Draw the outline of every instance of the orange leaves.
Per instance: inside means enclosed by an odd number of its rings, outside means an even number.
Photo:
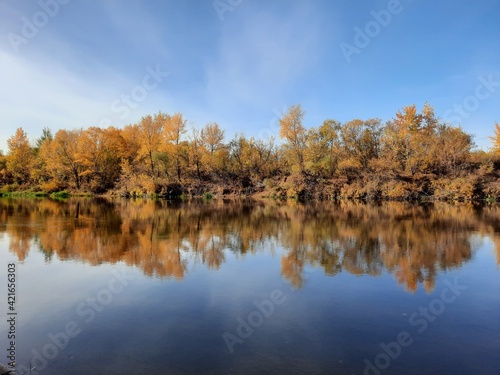
[[[494,135],[495,136],[490,137],[493,143],[493,153],[497,155],[500,155],[500,126],[497,121],[495,124]]]
[[[9,154],[0,158],[0,183],[4,185],[16,183],[7,189],[16,189],[20,185],[48,190],[70,188],[102,192],[113,190],[123,193],[165,193],[171,184],[186,187],[185,191],[193,191],[195,184],[207,186],[220,191],[236,191],[240,184],[247,193],[261,188],[265,179],[283,180],[295,172],[309,177],[311,184],[320,181],[341,181],[335,184],[359,184],[369,180],[395,184],[399,179],[410,180],[423,189],[421,176],[431,179],[447,177],[460,178],[469,173],[480,175],[490,174],[495,171],[495,155],[500,155],[500,125],[495,123],[495,134],[492,138],[493,152],[487,154],[489,161],[479,166],[471,152],[474,145],[471,135],[464,132],[461,128],[442,123],[427,102],[420,113],[415,105],[403,107],[392,120],[383,125],[379,119],[356,119],[342,123],[328,119],[318,127],[304,127],[304,112],[300,105],[293,105],[281,116],[279,133],[284,142],[277,147],[272,137],[266,140],[237,135],[231,142],[225,143],[225,131],[215,122],[206,124],[201,130],[195,128],[186,136],[187,121],[181,113],[169,114],[161,112],[143,117],[135,124],[127,125],[123,129],[90,127],[84,130],[59,130],[54,138],[47,128],[34,145],[30,145],[26,133],[20,128],[9,140]]]
[[[420,128],[422,121],[422,115],[417,113],[416,105],[410,105],[403,108],[402,112],[398,111],[394,120],[394,125],[402,132],[406,132],[416,130]]]
[[[7,142],[9,151],[7,157],[7,166],[11,172],[16,182],[22,184],[28,182],[30,174],[31,167],[34,160],[34,155],[32,150],[26,133],[22,128],[18,128],[15,133]]]
[[[80,189],[81,185],[81,175],[83,168],[79,159],[79,146],[82,130],[59,130],[56,134],[50,146],[49,158],[47,161],[47,168],[55,180],[64,181],[72,181],[76,189]]]
[[[288,144],[286,146],[289,152],[289,157],[298,168],[300,172],[305,172],[305,152],[307,136],[307,132],[303,125],[304,112],[300,105],[292,105],[279,121],[280,125],[280,137],[287,140]]]
[[[152,177],[159,174],[158,167],[158,163],[154,157],[155,153],[159,151],[162,143],[163,128],[168,116],[160,112],[153,117],[150,115],[143,117],[138,125],[139,132],[139,145],[138,156],[144,160],[145,160],[148,165],[149,173]]]
[[[212,154],[223,146],[224,135],[224,131],[220,129],[217,123],[209,123],[202,129],[200,134],[201,140],[208,151]]]
[[[114,182],[119,178],[121,170],[121,160],[126,151],[125,142],[119,130],[113,127],[102,129],[96,127],[92,127],[82,132],[78,145],[77,158],[82,167],[81,176],[87,179],[90,189],[94,192],[104,192],[114,186]]]
[[[459,127],[453,127],[447,124],[441,124],[435,116],[433,109],[427,102],[420,114],[414,105],[403,108],[402,112],[398,112],[395,119],[385,127],[382,137],[382,146],[381,159],[388,169],[397,174],[413,176],[419,173],[423,174],[428,173],[440,174],[445,173],[455,175],[465,167],[470,151],[473,146],[472,138]]]
[[[181,141],[182,136],[186,133],[186,126],[187,120],[183,118],[183,114],[178,112],[173,115],[166,120],[164,124],[164,143],[166,144],[170,143],[175,145],[179,145]]]

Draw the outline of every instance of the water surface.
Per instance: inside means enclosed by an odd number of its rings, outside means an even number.
[[[113,201],[72,199],[67,201],[4,199],[0,201],[0,277],[5,279],[9,262],[17,263],[18,323],[17,359],[20,365],[34,364],[39,374],[61,375],[74,374],[500,374],[500,208],[464,205],[388,203],[380,205],[352,204],[282,205],[242,202],[181,203],[121,200]],[[6,323],[2,318],[0,341],[6,345]],[[3,301],[7,293],[3,284],[0,290]]]

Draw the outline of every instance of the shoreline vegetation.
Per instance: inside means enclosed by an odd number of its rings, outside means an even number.
[[[380,119],[354,120],[343,123],[328,118],[318,127],[306,128],[303,124],[304,112],[300,105],[293,105],[280,118],[279,140],[248,138],[239,133],[229,141],[225,141],[225,133],[217,123],[209,123],[200,130],[187,128],[187,121],[180,112],[172,115],[161,112],[143,117],[138,123],[119,128],[112,127],[69,130],[61,129],[54,134],[46,127],[41,137],[31,144],[25,131],[20,127],[8,141],[8,153],[0,155],[0,196],[64,199],[73,196],[109,196],[180,199],[242,198],[304,201],[323,200],[360,200],[364,201],[397,200],[424,201],[433,200],[494,202],[500,199],[500,124],[495,124],[491,151],[476,150],[472,136],[460,128],[444,123],[434,115],[434,110],[427,102],[419,113],[415,105],[404,107],[385,125]]]

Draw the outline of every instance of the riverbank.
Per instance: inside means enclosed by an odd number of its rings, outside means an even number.
[[[72,197],[94,197],[95,195],[91,193],[87,192],[82,192],[76,191],[70,192],[65,190],[61,191],[53,192],[36,191],[28,190],[23,190],[21,191],[14,191],[10,192],[0,191],[0,197],[9,197],[13,198],[17,197],[26,198],[45,198],[60,199],[64,199]]]
[[[412,176],[399,175],[395,176],[368,175],[355,178],[344,177],[325,179],[303,173],[296,173],[288,176],[268,178],[263,180],[241,179],[211,181],[191,180],[155,186],[154,191],[147,191],[140,189],[129,189],[111,190],[103,194],[93,194],[87,191],[69,190],[50,192],[35,190],[14,191],[10,192],[0,191],[0,197],[15,197],[65,199],[72,197],[113,197],[181,200],[198,199],[210,200],[215,199],[246,199],[307,202],[314,201],[335,201],[342,200],[365,201],[464,201],[493,202],[500,201],[500,176],[497,170],[491,170],[483,173],[473,173],[452,178],[438,176],[431,174],[416,174]]]
[[[169,199],[184,199],[201,198],[205,199],[220,198],[236,199],[240,198],[267,199],[279,201],[297,201],[301,202],[350,200],[359,201],[464,201],[492,202],[500,201],[500,170],[488,169],[460,175],[452,178],[429,174],[399,175],[385,176],[378,174],[349,177],[341,177],[326,179],[304,173],[297,173],[286,176],[269,178],[258,180],[236,178],[229,181],[220,179],[215,181],[204,181],[190,180],[157,187],[152,195],[139,190],[118,190],[107,192],[111,196],[134,197],[141,197],[145,196]]]
[[[176,183],[158,187],[152,192],[137,190],[111,190],[102,194],[95,194],[87,191],[69,190],[50,192],[36,190],[0,191],[0,197],[8,198],[57,199],[67,199],[72,197],[91,198],[131,198],[180,200],[201,199],[205,200],[220,199],[245,199],[306,202],[337,201],[345,200],[374,202],[379,201],[439,201],[484,202],[491,203],[500,201],[500,178],[496,176],[481,177],[474,175],[453,178],[440,178],[433,175],[405,176],[389,179],[378,176],[367,176],[357,180],[350,181],[346,178],[324,179],[298,174],[284,177],[267,179],[262,181],[241,183],[241,181],[223,182],[202,182]]]

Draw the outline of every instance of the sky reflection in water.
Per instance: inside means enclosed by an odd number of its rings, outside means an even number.
[[[375,364],[384,344],[396,341],[399,333],[408,332],[412,342],[380,373],[389,374],[438,374],[453,373],[496,374],[500,372],[497,356],[500,348],[500,266],[499,208],[440,204],[417,206],[404,203],[388,203],[377,206],[348,203],[337,205],[282,205],[236,202],[183,203],[119,200],[73,200],[67,201],[0,199],[1,263],[16,261],[18,265],[18,363],[27,364],[51,342],[50,336],[62,331],[72,321],[79,331],[39,374],[192,374],[261,374],[362,374],[368,362]],[[438,303],[450,283],[464,286],[452,303]],[[420,309],[442,306],[443,311],[427,320]],[[269,305],[273,293],[279,293],[282,303]],[[270,314],[262,314],[257,306],[268,306]],[[227,336],[238,340],[228,345]],[[4,277],[7,269],[0,269],[0,277]]]

